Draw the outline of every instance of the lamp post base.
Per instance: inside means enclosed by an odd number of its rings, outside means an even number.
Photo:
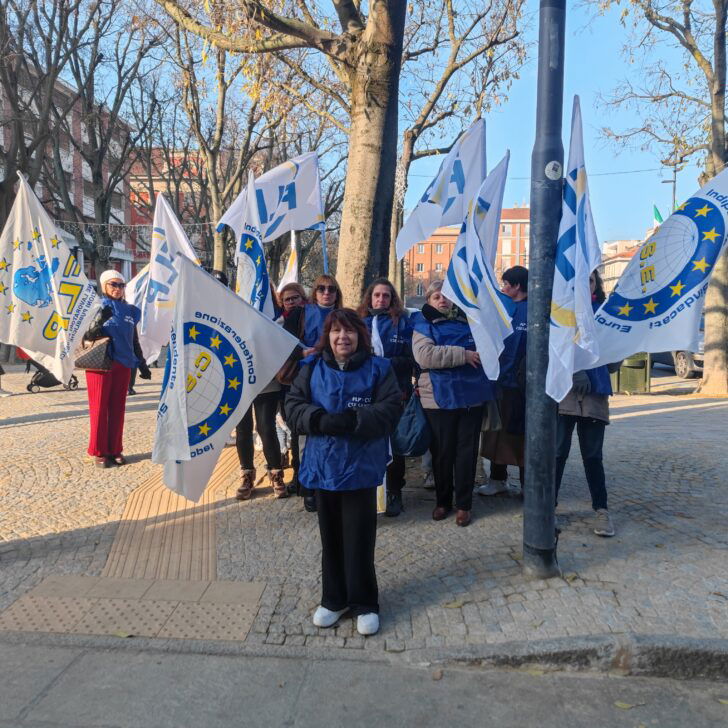
[[[561,576],[562,573],[557,560],[556,547],[549,549],[540,549],[523,543],[523,571],[525,576],[532,579],[544,579]]]

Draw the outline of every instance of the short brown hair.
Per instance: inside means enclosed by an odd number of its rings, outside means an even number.
[[[317,352],[320,353],[327,351],[333,355],[330,344],[329,336],[332,329],[336,323],[342,328],[355,331],[358,336],[357,352],[363,350],[371,354],[371,337],[368,329],[362,318],[352,309],[344,308],[333,310],[326,318],[321,336],[315,347]]]
[[[335,310],[343,307],[343,294],[339,285],[335,278],[329,274],[324,273],[318,276],[314,282],[312,288],[312,293],[311,298],[313,303],[317,303],[316,294],[316,290],[319,285],[328,284],[334,284],[337,290],[334,305]]]

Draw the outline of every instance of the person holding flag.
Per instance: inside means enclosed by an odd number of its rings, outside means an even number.
[[[451,513],[455,495],[456,525],[466,528],[470,523],[477,454],[484,403],[493,399],[492,385],[486,377],[466,315],[443,294],[443,281],[435,281],[427,288],[426,301],[420,313],[413,315],[413,349],[415,361],[422,370],[418,384],[421,402],[431,428],[431,447],[436,495],[436,506],[432,513],[433,520],[443,520]]]
[[[500,371],[497,381],[497,391],[500,426],[499,430],[486,430],[481,437],[480,455],[490,461],[490,478],[476,489],[480,495],[489,496],[509,491],[508,480],[508,465],[518,466],[521,492],[524,482],[525,430],[525,364],[527,333],[528,283],[528,270],[522,266],[515,266],[502,273],[502,292],[515,303],[512,318],[513,331],[504,341],[504,348],[500,355]]]
[[[144,359],[138,338],[137,327],[141,314],[139,308],[124,301],[124,290],[126,283],[121,273],[112,269],[101,274],[99,281],[102,297],[102,308],[83,338],[92,341],[105,337],[110,339],[108,350],[112,363],[109,370],[86,370],[86,376],[90,422],[88,453],[93,459],[96,467],[104,468],[127,464],[123,454],[123,435],[126,399],[128,391],[131,370],[138,366],[141,379],[151,379],[151,373]]]
[[[396,290],[387,278],[379,278],[370,284],[366,290],[358,312],[366,324],[371,335],[374,354],[388,359],[392,365],[402,394],[403,406],[413,393],[412,380],[414,369],[414,360],[412,352],[412,329],[407,312]],[[403,455],[392,454],[392,461],[387,469],[386,487],[387,495],[385,515],[391,517],[398,517],[403,510],[402,491],[405,484],[405,460]]]

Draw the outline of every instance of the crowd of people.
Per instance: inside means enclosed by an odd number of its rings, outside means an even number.
[[[278,322],[301,342],[236,426],[235,441],[241,472],[236,498],[249,501],[257,485],[254,457],[254,428],[260,439],[268,482],[276,499],[298,494],[306,511],[317,513],[322,546],[322,599],[312,619],[318,627],[332,627],[345,612],[357,618],[357,630],[365,636],[379,631],[379,609],[374,557],[377,521],[377,487],[386,482],[386,516],[397,517],[404,510],[405,456],[392,452],[390,439],[410,398],[418,396],[429,430],[429,453],[423,460],[431,470],[436,499],[431,519],[442,522],[454,512],[457,527],[471,524],[473,493],[483,496],[522,492],[524,476],[525,397],[528,269],[517,265],[502,274],[502,291],[514,301],[513,331],[503,344],[498,381],[487,380],[465,314],[444,295],[442,280],[430,284],[421,311],[407,311],[394,286],[384,277],[372,282],[356,310],[344,307],[343,294],[334,276],[323,274],[314,281],[310,298],[302,285],[288,282],[277,293]],[[103,305],[84,339],[91,341],[107,338],[111,368],[86,372],[90,419],[89,454],[97,468],[124,466],[123,435],[125,403],[133,370],[143,379],[151,378],[138,339],[139,309],[124,300],[125,279],[113,269],[99,277]],[[610,367],[575,373],[572,390],[560,405],[557,423],[556,497],[576,430],[595,517],[594,533],[613,537],[602,457],[605,426],[609,423]],[[590,278],[595,310],[605,297],[597,271]],[[476,484],[478,455],[490,462],[489,478]],[[281,420],[289,432],[290,452],[282,452],[278,429]],[[518,484],[509,484],[508,465],[518,468]],[[284,463],[292,466],[293,479],[284,482]],[[227,286],[224,273],[212,273]]]

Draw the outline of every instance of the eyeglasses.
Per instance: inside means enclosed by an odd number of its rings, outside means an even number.
[[[295,295],[297,296],[288,297],[283,299],[283,303],[286,304],[295,303],[301,300],[301,296],[299,295]]]
[[[317,292],[322,293],[326,292],[331,293],[337,293],[337,287],[333,285],[318,285],[316,289]]]
[[[113,281],[106,284],[109,286],[116,289],[121,289],[125,288],[126,283]]]

